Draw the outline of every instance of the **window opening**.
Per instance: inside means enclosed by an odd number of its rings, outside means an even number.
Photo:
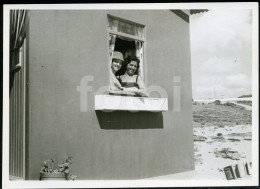
[[[144,78],[144,54],[145,33],[145,29],[144,25],[139,24],[126,20],[109,15],[108,16],[108,23],[109,45],[109,67],[111,67],[112,60],[113,54],[116,51],[121,52],[123,55],[125,61],[128,56],[136,56],[140,61],[140,66],[137,74],[143,78]],[[120,71],[115,74],[118,75],[122,75],[125,73],[122,73],[124,69],[121,69]],[[114,77],[112,73],[109,78]],[[122,68],[125,66],[123,63]]]

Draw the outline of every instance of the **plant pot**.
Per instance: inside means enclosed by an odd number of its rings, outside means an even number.
[[[62,173],[58,172],[59,173],[40,173],[40,180],[66,180],[67,175],[64,174],[66,173]]]

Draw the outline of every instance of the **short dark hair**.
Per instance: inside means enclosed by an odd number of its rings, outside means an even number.
[[[140,61],[138,57],[134,56],[128,56],[126,62],[126,64],[130,63],[132,61],[138,62],[137,63],[139,66]]]

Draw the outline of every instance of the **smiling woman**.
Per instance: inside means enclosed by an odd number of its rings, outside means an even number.
[[[129,92],[133,92],[135,95],[142,96],[147,96],[145,93],[145,85],[142,78],[138,75],[139,66],[140,62],[138,58],[134,56],[129,56],[126,61],[125,68],[125,74],[121,76],[119,76],[119,80],[121,84],[122,87],[121,90]]]
[[[122,53],[116,51],[116,52],[113,53],[113,55],[111,67],[114,74],[116,74],[120,69],[122,65],[123,60],[124,61]]]
[[[116,51],[113,53],[111,67],[111,71],[112,71],[110,79],[111,79],[110,84],[110,89],[113,90],[121,90],[121,85],[116,77],[117,72],[121,69],[122,65],[123,60],[124,61],[122,53]]]

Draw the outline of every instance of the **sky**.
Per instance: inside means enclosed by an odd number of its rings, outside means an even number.
[[[243,95],[252,94],[252,14],[251,10],[210,10],[210,11],[190,16],[191,63],[192,65],[192,87],[193,99],[224,98],[237,97]]]

